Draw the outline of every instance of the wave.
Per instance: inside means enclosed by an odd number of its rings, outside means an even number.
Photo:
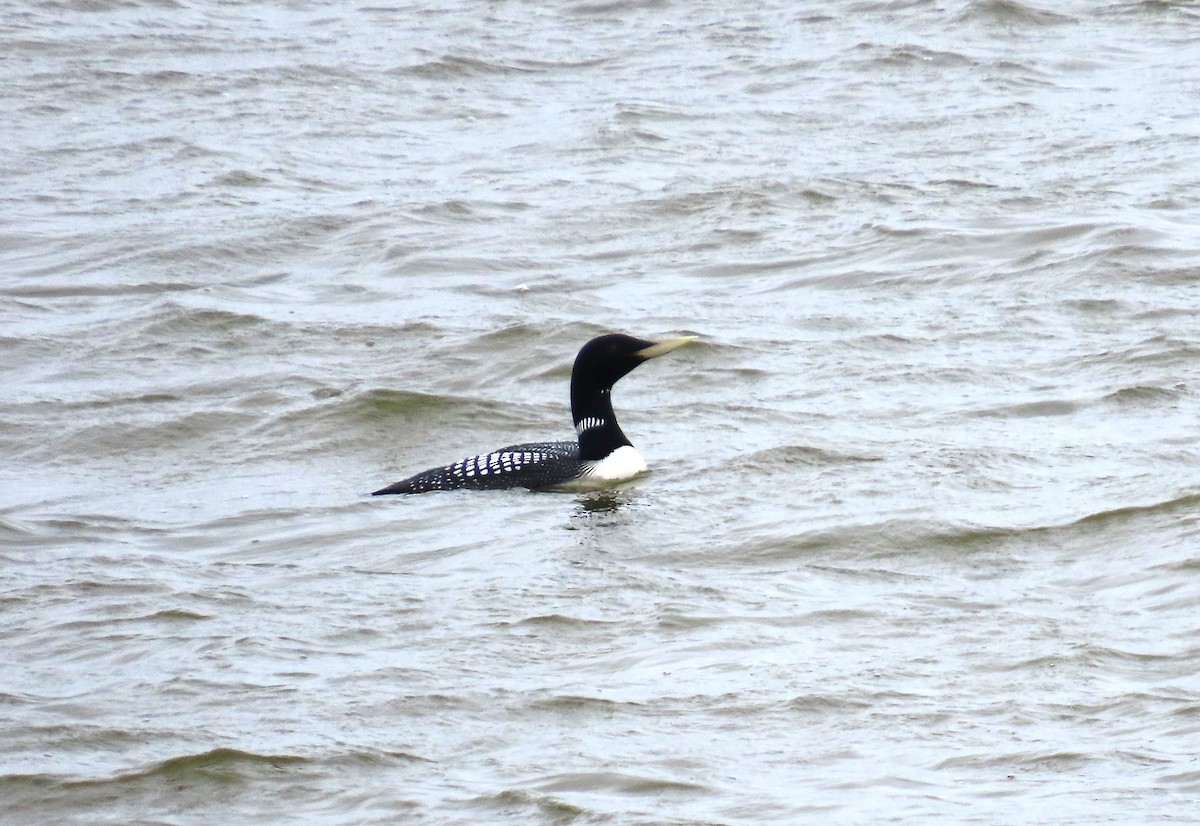
[[[589,628],[601,628],[617,624],[616,620],[604,620],[575,617],[556,613],[531,616],[514,622],[506,621],[496,623],[497,627],[527,626],[577,630]]]
[[[797,466],[817,467],[866,462],[880,461],[880,457],[861,454],[847,453],[831,449],[805,445],[781,445],[759,450],[742,457],[739,461],[747,469],[757,473],[766,470],[786,468],[793,468]]]
[[[1059,523],[1015,527],[971,524],[941,524],[925,520],[899,519],[846,525],[786,536],[786,526],[774,526],[769,535],[757,540],[738,539],[737,556],[748,563],[771,559],[826,556],[837,549],[852,549],[870,558],[939,554],[954,555],[974,555],[1026,548],[1032,545],[1049,545],[1086,538],[1116,530],[1137,531],[1150,528],[1158,520],[1195,519],[1200,503],[1200,493],[1189,493],[1161,501],[1098,511]],[[859,572],[847,570],[846,574],[891,579],[905,574],[897,571],[868,570]]]
[[[1019,771],[1048,771],[1071,772],[1078,771],[1088,764],[1107,759],[1102,756],[1085,754],[1081,752],[1063,751],[1042,752],[1034,751],[995,754],[975,754],[958,756],[944,760],[933,767],[939,770],[961,768],[984,769],[999,769],[1012,772]]]
[[[532,701],[525,705],[529,710],[547,711],[557,715],[587,713],[597,713],[606,717],[621,711],[641,712],[644,708],[643,704],[630,701],[618,701],[605,698],[579,695],[556,695],[551,697]]]
[[[439,57],[414,64],[395,68],[389,74],[433,80],[453,80],[475,77],[500,77],[524,74],[543,74],[561,70],[577,70],[602,66],[609,62],[607,58],[555,61],[540,59],[514,59],[501,61],[456,54],[445,54]]]
[[[967,412],[969,416],[987,418],[1033,418],[1067,416],[1095,407],[1108,407],[1123,410],[1130,409],[1171,407],[1187,398],[1191,392],[1185,385],[1179,384],[1167,387],[1143,384],[1119,388],[1095,397],[1076,399],[1044,399],[985,407]],[[1167,359],[1169,355],[1161,354],[1162,358]]]
[[[1018,527],[965,526],[930,530],[914,529],[910,524],[905,532],[905,545],[919,544],[934,547],[969,550],[1035,540],[1059,539],[1090,535],[1119,527],[1136,528],[1147,522],[1184,515],[1193,516],[1200,505],[1200,493],[1189,493],[1168,499],[1142,505],[1132,505],[1094,512],[1063,523]]]
[[[1018,2],[1014,0],[975,0],[968,3],[958,15],[958,19],[963,22],[981,22],[987,24],[1046,26],[1062,25],[1076,22],[1076,19],[1068,15],[1039,8],[1031,4]]]
[[[209,750],[177,755],[133,769],[102,777],[83,778],[45,774],[11,774],[0,776],[0,788],[65,789],[108,788],[143,784],[149,781],[167,781],[171,783],[205,780],[227,783],[299,768],[307,768],[314,771],[416,762],[430,762],[426,758],[406,752],[351,752],[324,757],[279,753],[260,753],[228,747],[218,747]]]
[[[577,791],[594,792],[600,790],[605,790],[634,795],[660,795],[664,793],[697,794],[711,793],[713,789],[702,784],[672,780],[618,772],[573,772],[548,776],[537,783],[538,788],[549,791]]]

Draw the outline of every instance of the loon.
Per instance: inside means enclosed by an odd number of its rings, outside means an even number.
[[[609,334],[592,339],[579,350],[571,374],[570,400],[577,441],[543,442],[511,445],[486,454],[469,457],[452,464],[427,470],[373,492],[372,495],[409,494],[439,490],[525,488],[594,489],[632,478],[648,467],[621,429],[612,408],[611,389],[616,382],[645,361],[666,354],[696,339],[693,335],[655,342],[621,334]]]

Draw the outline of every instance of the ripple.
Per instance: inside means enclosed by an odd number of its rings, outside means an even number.
[[[575,772],[548,776],[537,781],[537,787],[543,790],[559,792],[594,792],[604,790],[630,795],[651,796],[682,794],[690,795],[711,793],[713,789],[701,784],[616,772]]]
[[[959,19],[965,22],[980,22],[1009,25],[1016,24],[1039,26],[1057,26],[1077,23],[1076,17],[1046,10],[1033,5],[1012,0],[971,0],[959,14]]]

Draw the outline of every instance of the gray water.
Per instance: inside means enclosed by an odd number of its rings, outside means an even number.
[[[1178,2],[535,2],[352,5],[79,1],[0,4],[0,812],[4,823],[1072,823],[1195,822],[1200,807],[1200,7]],[[365,493],[417,470],[513,442],[571,436],[566,384],[577,347],[603,331],[700,338],[618,384],[615,407],[652,473],[618,490],[586,495],[504,491],[371,499]]]

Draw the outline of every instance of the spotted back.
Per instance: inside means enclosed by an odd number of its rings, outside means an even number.
[[[495,489],[521,487],[536,489],[555,486],[574,478],[581,470],[577,442],[551,442],[511,445],[486,454],[469,457],[452,464],[428,470],[374,492],[374,495],[406,493],[420,493],[438,490],[471,489]]]

